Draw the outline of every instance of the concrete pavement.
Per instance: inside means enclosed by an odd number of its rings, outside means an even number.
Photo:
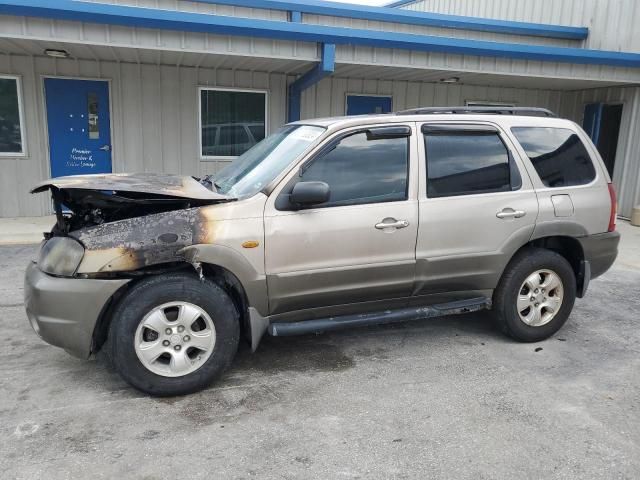
[[[38,244],[42,239],[43,232],[50,231],[55,222],[55,216],[34,217],[30,217],[0,218],[0,245],[25,244]]]
[[[589,295],[578,302],[567,324],[555,337],[537,344],[515,343],[494,330],[488,314],[477,314],[315,336],[265,339],[255,354],[242,347],[232,368],[219,383],[200,393],[180,398],[154,399],[129,388],[100,358],[86,363],[42,342],[29,327],[23,310],[21,277],[27,260],[35,254],[36,246],[0,246],[0,327],[3,336],[0,357],[0,477],[8,479],[70,478],[201,479],[422,479],[429,478],[494,479],[640,479],[640,289],[640,230],[623,224],[622,253],[614,269],[591,283]]]

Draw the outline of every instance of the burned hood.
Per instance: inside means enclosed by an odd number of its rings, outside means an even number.
[[[111,192],[115,194],[124,193],[131,193],[136,194],[134,198],[144,198],[146,193],[150,198],[160,198],[164,197],[197,200],[214,203],[218,201],[229,201],[230,197],[214,192],[203,185],[193,177],[176,175],[140,173],[141,174],[101,174],[70,176],[53,178],[42,182],[32,189],[31,194],[53,189],[72,191],[73,190]]]

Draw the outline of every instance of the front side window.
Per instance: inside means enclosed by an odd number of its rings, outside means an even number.
[[[330,201],[322,206],[334,206],[399,201],[407,199],[409,137],[391,138],[382,138],[372,137],[365,131],[344,137],[328,151],[303,168],[300,181],[322,181],[330,186]]]
[[[515,165],[511,166],[508,152],[497,132],[467,131],[444,131],[425,131],[424,137],[426,153],[427,171],[427,193],[430,198],[507,191],[512,190],[512,183],[511,178]]]
[[[588,151],[576,133],[569,129],[541,127],[513,127],[512,131],[531,161],[543,184],[548,187],[564,187],[588,184],[595,179],[595,170]]]
[[[0,155],[24,154],[20,110],[20,103],[21,99],[19,90],[18,79],[13,77],[0,77]]]
[[[266,125],[266,92],[207,89],[200,89],[201,153],[202,157],[231,157],[240,156],[265,137]]]

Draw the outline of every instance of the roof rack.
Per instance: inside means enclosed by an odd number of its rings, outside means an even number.
[[[399,115],[445,114],[485,114],[508,115],[536,116],[545,117],[558,117],[555,113],[545,108],[529,107],[508,107],[498,106],[494,107],[474,106],[464,106],[462,107],[427,107],[410,109],[397,112],[395,113]]]

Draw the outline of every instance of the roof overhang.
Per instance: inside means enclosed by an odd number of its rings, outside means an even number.
[[[0,4],[0,14],[28,16],[62,20],[168,30],[234,35],[296,41],[330,43],[338,45],[353,45],[452,54],[582,64],[640,68],[640,54],[575,48],[483,41],[427,35],[409,34],[376,30],[354,29],[302,23],[265,20],[115,5],[59,0],[54,3],[47,0],[7,0]]]

